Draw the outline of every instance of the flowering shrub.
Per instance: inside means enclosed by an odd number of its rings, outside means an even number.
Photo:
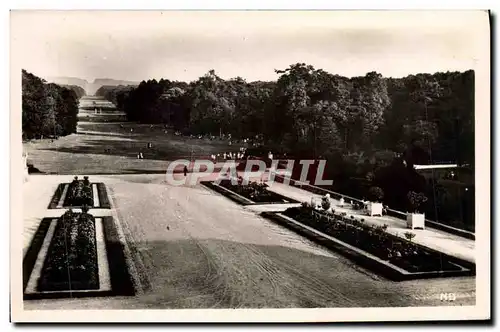
[[[384,196],[384,194],[383,190],[379,187],[371,187],[369,191],[370,199],[374,202],[382,202],[382,200]]]
[[[426,196],[422,193],[417,193],[413,191],[409,191],[407,195],[408,200],[412,209],[413,214],[414,213],[419,213],[420,209],[421,206],[428,200]]]
[[[412,241],[412,240],[416,235],[415,233],[409,232],[405,232],[404,235],[407,240]]]

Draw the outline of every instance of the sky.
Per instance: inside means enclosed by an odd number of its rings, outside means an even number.
[[[309,11],[305,12],[281,11],[204,11],[16,11],[11,14],[11,58],[22,68],[40,77],[66,76],[82,78],[90,82],[97,78],[110,78],[135,81],[165,78],[172,80],[189,81],[195,80],[212,69],[221,77],[227,79],[239,76],[249,81],[277,79],[274,69],[283,69],[297,62],[306,63],[335,74],[351,77],[364,75],[373,70],[385,76],[400,77],[423,72],[449,71],[474,69],[485,57],[485,47],[488,39],[488,18],[485,12],[414,12],[377,11],[371,12]]]

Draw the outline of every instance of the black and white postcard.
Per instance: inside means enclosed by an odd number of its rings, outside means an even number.
[[[43,11],[12,10],[11,15],[11,288],[13,322],[305,322],[470,320],[490,318],[490,15],[486,11]]]

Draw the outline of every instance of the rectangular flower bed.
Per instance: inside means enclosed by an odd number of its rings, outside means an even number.
[[[243,205],[268,204],[277,204],[298,203],[298,201],[292,199],[271,191],[267,189],[268,185],[264,183],[251,182],[247,184],[232,184],[231,180],[225,179],[219,182],[221,183],[211,182],[201,182],[202,184],[239,203]]]
[[[79,206],[94,206],[93,187],[89,180],[74,180],[68,185],[66,198],[65,196],[64,201],[63,207],[68,206],[72,206],[74,207]]]
[[[99,218],[86,213],[75,213],[68,211],[60,219],[47,218],[43,219],[23,260],[23,277],[24,299],[31,299],[94,296],[131,295],[135,293],[134,287],[125,258],[122,245],[118,239],[114,223],[112,217]]]
[[[312,239],[319,243],[344,254],[360,264],[393,280],[404,280],[422,278],[453,276],[475,275],[475,264],[456,258],[387,233],[383,227],[373,227],[365,224],[359,220],[348,218],[344,215],[320,212],[309,207],[288,208],[284,213],[265,213],[264,215]]]
[[[95,226],[95,222],[94,217],[86,213],[79,214],[68,211],[58,221],[44,263],[38,283],[38,289],[41,291],[49,291],[95,289],[99,288]]]
[[[48,209],[73,208],[80,208],[85,205],[91,208],[109,208],[111,207],[106,188],[104,183],[95,183],[85,182],[85,180],[79,180],[69,183],[62,183],[58,185],[49,205]]]

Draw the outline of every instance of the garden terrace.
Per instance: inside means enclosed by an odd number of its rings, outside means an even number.
[[[298,201],[268,190],[268,185],[263,182],[260,183],[256,182],[250,182],[247,184],[241,184],[241,178],[238,184],[233,184],[230,179],[223,179],[219,183],[206,181],[201,183],[206,186],[242,205],[269,204],[281,204],[298,203]]]
[[[453,257],[413,242],[411,237],[418,236],[410,232],[406,232],[407,240],[393,235],[386,232],[386,227],[366,225],[363,218],[348,217],[345,212],[329,212],[319,211],[305,204],[301,207],[292,207],[281,213],[264,213],[263,215],[283,225],[296,231],[329,248],[336,250],[360,264],[390,279],[399,281],[411,279],[475,275],[475,264]]]
[[[286,178],[289,185],[312,193],[318,195],[323,196],[328,193],[332,199],[339,200],[343,198],[347,201],[351,201],[353,207],[362,206],[363,202],[359,199],[355,198],[336,192],[312,185],[296,180],[290,178]],[[468,239],[475,240],[475,233],[431,220],[425,219],[426,227],[429,227],[462,237]],[[387,211],[387,215],[402,220],[406,220],[407,213],[388,208]],[[275,174],[275,181],[279,183],[284,183],[285,177],[279,174]]]
[[[85,206],[93,208],[110,208],[110,204],[104,183],[91,183],[87,177],[83,180],[78,180],[76,177],[71,183],[62,183],[58,185],[52,198],[48,208],[50,209],[71,208],[79,208]]]
[[[117,228],[120,241],[113,241],[111,245],[120,253],[123,245],[137,292],[134,296],[87,297],[80,299],[74,299],[50,301],[24,301],[25,310],[60,309],[63,302],[66,309],[145,309],[232,308],[237,306],[242,308],[323,307],[358,307],[474,305],[476,296],[476,277],[436,278],[403,282],[394,282],[379,276],[333,250],[316,244],[292,230],[259,215],[263,211],[276,211],[294,204],[240,205],[200,184],[179,186],[165,183],[165,174],[147,174],[143,175],[90,175],[91,181],[105,183],[113,209],[89,209],[90,213],[96,217],[96,223],[103,217],[102,223]],[[65,210],[46,210],[51,198],[59,183],[71,182],[73,175],[34,175],[25,185],[24,201],[31,204],[25,204],[23,216],[23,251],[26,256],[42,218],[58,218]],[[454,303],[442,303],[436,290],[460,294]],[[112,288],[115,293],[118,282],[113,281],[113,263],[117,260],[112,257],[109,261]],[[426,236],[432,230],[416,231],[414,243]],[[111,216],[114,222],[109,224],[103,216]],[[305,192],[305,199],[310,200],[310,193]],[[390,223],[385,218],[371,218]],[[303,199],[291,193],[290,198]],[[283,190],[279,194],[288,196],[287,191]],[[289,191],[301,191],[289,186]],[[268,190],[275,189],[273,183]],[[352,287],[353,283],[363,287]],[[401,227],[398,232],[406,231]]]
[[[37,231],[23,260],[23,277],[24,299],[78,297],[124,295],[131,295],[135,293],[134,286],[125,259],[123,247],[120,243],[115,225],[112,217],[95,217],[87,212],[77,213],[68,210],[59,218],[43,218]]]

